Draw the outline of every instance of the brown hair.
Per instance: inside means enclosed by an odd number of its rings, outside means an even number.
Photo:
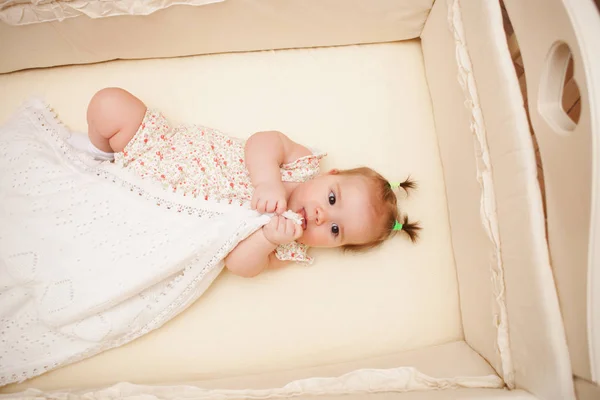
[[[413,243],[417,241],[419,237],[418,231],[422,229],[418,222],[409,222],[407,215],[401,215],[398,209],[396,194],[387,179],[377,172],[370,168],[366,167],[360,167],[352,169],[338,171],[337,175],[355,176],[359,176],[367,179],[373,186],[373,194],[376,204],[382,206],[383,218],[384,223],[381,230],[376,239],[369,243],[357,244],[347,244],[342,246],[342,250],[358,252],[363,251],[379,246],[390,237],[397,233],[403,233],[407,235]],[[410,190],[416,189],[416,183],[408,177],[404,182],[399,184],[408,194]],[[402,230],[398,231],[394,231],[393,229],[397,221],[403,224]]]

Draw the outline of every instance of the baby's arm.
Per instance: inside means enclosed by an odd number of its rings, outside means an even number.
[[[305,147],[293,141],[281,132],[272,131],[254,133],[246,142],[245,150],[246,166],[249,172],[251,180],[255,190],[252,202],[252,208],[262,212],[276,212],[280,214],[286,211],[287,201],[280,173],[281,165],[292,162],[301,157],[310,155],[311,151]]]
[[[267,268],[279,268],[285,264],[275,257],[274,251],[278,245],[292,242],[301,236],[303,232],[302,227],[293,221],[277,215],[272,218],[270,222],[262,228],[237,245],[229,254],[225,259],[225,265],[232,273],[244,277],[254,277]]]
[[[272,181],[281,182],[279,168],[284,164],[292,162],[301,157],[310,155],[311,151],[307,148],[293,141],[288,137],[282,133],[277,131],[265,131],[256,133],[247,140],[245,148],[246,166],[249,172],[254,186],[267,181]]]
[[[262,229],[260,229],[237,245],[229,254],[225,259],[225,264],[228,270],[237,275],[250,278],[256,276],[269,266],[269,262],[274,251],[277,246],[267,240]]]

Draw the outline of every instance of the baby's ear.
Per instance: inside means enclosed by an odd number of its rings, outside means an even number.
[[[338,169],[331,169],[328,173],[328,174],[332,175],[336,175],[340,172],[339,171]]]

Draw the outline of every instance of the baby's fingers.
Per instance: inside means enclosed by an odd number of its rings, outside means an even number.
[[[286,200],[282,199],[277,202],[277,206],[275,212],[278,214],[282,214],[286,211],[287,207],[287,203]]]
[[[281,226],[280,221],[280,217],[278,216],[273,216],[271,219],[270,223],[271,223],[273,228],[275,231],[279,231]]]
[[[294,240],[296,240],[300,238],[303,234],[303,230],[302,225],[294,223]]]
[[[262,199],[259,199],[257,202],[256,210],[260,212],[266,212],[266,201]]]
[[[285,232],[287,236],[293,237],[295,232],[295,226],[296,224],[291,220],[284,217],[282,218],[285,218]]]
[[[265,202],[265,212],[271,213],[275,211],[276,207],[276,202],[272,200],[269,200]]]

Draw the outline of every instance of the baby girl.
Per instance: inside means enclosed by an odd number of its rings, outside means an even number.
[[[75,147],[88,152],[99,160],[109,160],[142,176],[161,182],[166,188],[182,195],[222,200],[242,204],[249,202],[252,208],[262,213],[275,213],[270,222],[243,241],[229,253],[225,260],[226,267],[235,274],[247,277],[255,276],[267,268],[278,268],[291,261],[306,263],[313,262],[307,253],[309,247],[340,247],[345,250],[360,251],[375,247],[398,231],[406,233],[411,240],[415,241],[420,227],[399,214],[394,188],[412,189],[415,184],[409,180],[394,186],[374,170],[365,167],[348,170],[331,170],[326,173],[319,173],[319,164],[324,155],[295,142],[282,133],[274,131],[259,132],[244,140],[229,137],[215,130],[196,125],[172,127],[161,114],[146,107],[142,101],[124,90],[116,88],[106,88],[95,94],[87,108],[88,136],[74,134],[68,141]],[[302,223],[298,224],[282,215],[288,209],[303,217]]]

